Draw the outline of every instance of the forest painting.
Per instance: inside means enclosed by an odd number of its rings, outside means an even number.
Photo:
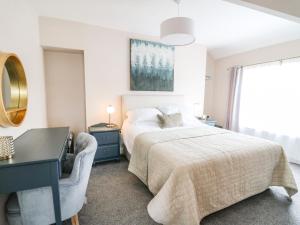
[[[130,79],[130,89],[138,91],[173,91],[174,87],[174,47],[154,42],[132,39],[130,41],[131,46]]]

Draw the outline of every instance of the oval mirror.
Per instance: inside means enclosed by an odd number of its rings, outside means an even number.
[[[2,91],[3,101],[5,109],[8,109],[10,104],[11,95],[10,80],[9,75],[6,68],[4,66],[2,81]]]
[[[4,127],[15,126],[19,126],[25,117],[27,108],[27,86],[25,72],[21,63],[19,59],[15,54],[5,53],[0,53],[0,89],[1,87],[0,96],[0,125]]]

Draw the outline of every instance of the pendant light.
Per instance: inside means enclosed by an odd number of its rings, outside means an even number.
[[[178,16],[166,20],[162,22],[160,28],[160,32],[161,42],[168,45],[176,46],[180,46],[192,44],[195,40],[194,33],[194,22],[191,18],[185,17],[181,17],[179,11],[179,5],[181,1],[182,0],[174,0],[178,7]]]

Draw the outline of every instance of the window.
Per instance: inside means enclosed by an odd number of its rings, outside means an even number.
[[[286,135],[292,137],[300,137],[300,58],[287,60],[270,63],[261,64],[253,66],[247,66],[243,68],[243,73],[241,85],[239,117],[239,127],[253,129],[259,131],[264,131],[278,135]]]

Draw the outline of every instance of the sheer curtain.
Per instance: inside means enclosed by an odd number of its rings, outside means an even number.
[[[242,81],[236,85],[233,99],[235,103],[232,111],[239,116],[236,123],[231,122],[231,127],[235,130],[244,133],[268,139],[280,143],[284,148],[290,161],[300,163],[300,58],[287,60],[244,67],[242,70]]]
[[[237,131],[238,131],[239,123],[239,116],[240,102],[241,86],[243,74],[243,68],[240,66],[236,66],[232,68],[230,80],[230,88],[228,106],[226,129]]]

